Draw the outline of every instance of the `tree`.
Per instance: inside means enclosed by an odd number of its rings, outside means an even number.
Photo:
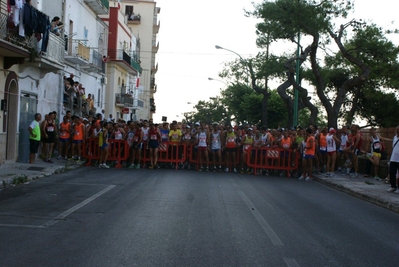
[[[301,64],[303,76],[316,90],[319,99],[327,114],[328,126],[337,127],[337,120],[344,112],[353,108],[353,115],[360,115],[359,102],[370,79],[375,79],[377,83],[388,78],[380,75],[372,76],[373,71],[378,69],[377,65],[366,59],[372,55],[374,61],[385,60],[380,51],[391,46],[382,31],[378,31],[375,25],[368,26],[362,22],[353,20],[336,27],[334,23],[335,18],[346,19],[348,14],[354,7],[354,1],[346,0],[337,0],[333,1],[323,0],[318,1],[314,0],[309,1],[301,0],[277,0],[273,2],[264,2],[256,6],[256,10],[250,14],[263,20],[257,25],[258,43],[265,43],[266,37],[273,41],[280,41],[291,42],[296,47],[298,43],[297,34],[301,33],[301,43],[306,43],[306,46],[301,46],[301,52],[299,58],[293,54],[286,61],[284,65],[286,69],[286,78],[277,89],[286,104],[290,117],[293,109],[292,102],[292,95],[289,88],[292,86],[299,91],[301,103],[314,113],[317,109],[311,102],[306,89],[294,80],[294,61],[299,60]],[[391,69],[398,66],[397,59],[397,51],[393,51],[396,56],[394,60],[391,56],[384,68]],[[341,58],[331,65],[328,60],[334,58]],[[397,86],[397,82],[391,82],[388,86]],[[353,36],[348,30],[354,30]],[[302,63],[310,63],[309,67]]]

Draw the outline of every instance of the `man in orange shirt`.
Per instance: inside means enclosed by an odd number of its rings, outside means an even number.
[[[75,160],[80,163],[81,156],[81,152],[83,140],[85,140],[85,127],[80,118],[76,116],[73,120],[74,120],[73,131],[72,151],[72,157],[76,152],[75,156]]]
[[[308,128],[306,130],[306,134],[303,160],[302,162],[303,170],[301,177],[299,177],[299,180],[312,181],[312,177],[313,177],[312,173],[313,169],[313,160],[315,156],[315,150],[316,145],[315,143],[315,139],[312,133],[312,129]]]
[[[63,159],[61,158],[67,159],[68,153],[70,136],[71,132],[71,125],[69,121],[67,116],[64,116],[63,121],[60,125],[59,130],[59,144],[58,146],[59,150],[59,154],[58,159]]]

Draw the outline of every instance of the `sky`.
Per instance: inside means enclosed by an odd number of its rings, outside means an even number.
[[[226,62],[234,61],[239,56],[226,50],[216,49],[215,44],[233,51],[245,58],[253,57],[260,51],[256,46],[256,19],[244,17],[244,10],[254,10],[252,2],[261,4],[261,0],[203,0],[199,1],[189,0],[155,0],[161,11],[158,16],[160,23],[160,28],[157,38],[159,42],[159,49],[155,59],[159,66],[158,71],[155,76],[158,91],[155,95],[156,112],[153,117],[155,122],[161,122],[162,116],[166,116],[168,121],[185,119],[182,113],[193,110],[193,106],[201,100],[208,101],[210,97],[219,95],[220,91],[227,87],[227,81],[223,81],[219,76]],[[397,16],[392,0],[381,0],[377,1],[365,0],[356,0],[355,5],[355,14],[350,16],[367,20],[371,20],[384,28],[390,27]],[[280,46],[276,47],[271,46],[272,51],[277,51],[284,48]],[[399,23],[395,22],[392,27],[399,28]],[[216,80],[207,80],[211,78]]]

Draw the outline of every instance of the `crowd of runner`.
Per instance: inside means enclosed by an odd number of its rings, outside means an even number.
[[[184,142],[189,147],[193,145],[198,159],[198,170],[203,171],[218,171],[247,173],[252,173],[252,169],[245,165],[249,148],[255,149],[264,147],[277,148],[291,151],[292,158],[291,163],[295,163],[294,157],[299,156],[299,162],[296,169],[291,174],[301,180],[311,181],[313,177],[313,172],[322,173],[327,176],[334,177],[337,171],[352,177],[359,177],[358,155],[365,155],[374,168],[374,176],[375,180],[381,180],[378,175],[378,167],[384,148],[383,140],[392,140],[379,136],[374,128],[369,137],[363,137],[358,125],[345,126],[337,132],[334,128],[310,126],[305,129],[301,127],[287,129],[283,128],[273,129],[251,125],[232,126],[217,123],[207,124],[203,122],[187,123],[176,122],[155,124],[152,120],[130,121],[108,119],[104,120],[102,115],[81,117],[73,116],[68,111],[60,124],[56,122],[56,112],[50,112],[40,124],[41,136],[41,156],[45,162],[53,163],[52,155],[56,147],[58,154],[57,160],[74,160],[80,163],[83,159],[83,148],[90,149],[83,144],[91,138],[98,138],[98,142],[101,152],[98,168],[110,168],[108,157],[111,140],[124,140],[128,143],[129,151],[129,158],[123,163],[125,167],[138,169],[142,167],[142,158],[143,148],[148,148],[149,160],[147,167],[153,170],[166,165],[158,163],[158,149],[163,142],[178,143]],[[362,150],[363,142],[370,142],[369,151]],[[180,168],[190,168],[189,162],[179,162]],[[268,174],[268,170],[259,169],[258,174]]]

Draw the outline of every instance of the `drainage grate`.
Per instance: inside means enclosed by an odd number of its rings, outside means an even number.
[[[42,167],[30,167],[26,170],[40,171],[44,170],[46,168]]]

